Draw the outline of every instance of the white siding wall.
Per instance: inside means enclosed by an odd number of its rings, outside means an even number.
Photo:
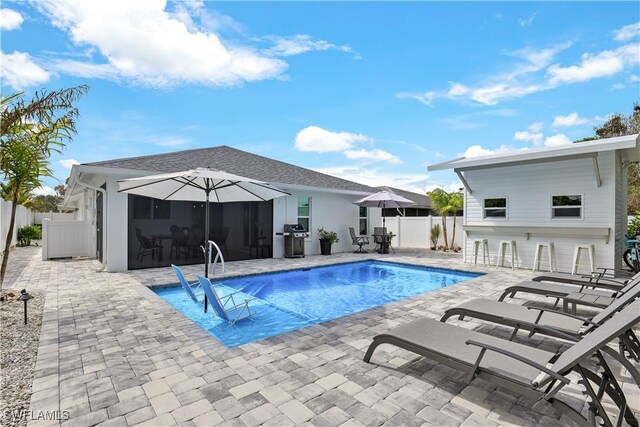
[[[496,263],[499,240],[516,240],[519,254],[521,267],[532,268],[536,241],[554,241],[557,256],[559,271],[570,271],[575,243],[594,244],[596,247],[596,261],[598,267],[613,267],[615,252],[614,232],[615,220],[614,196],[616,188],[614,153],[608,152],[599,154],[598,160],[602,184],[597,188],[592,159],[580,159],[466,171],[466,176],[473,193],[465,195],[465,225],[488,225],[562,227],[610,227],[612,233],[610,241],[607,245],[604,238],[583,238],[552,236],[532,236],[529,241],[524,237],[505,234],[483,234],[479,232],[470,232],[465,245],[465,260],[469,260],[472,248],[471,239],[488,238],[492,263]],[[568,194],[583,194],[583,219],[551,219],[551,196]],[[483,199],[507,197],[507,219],[483,219]],[[581,256],[582,273],[588,271],[587,257]]]
[[[274,233],[282,232],[284,224],[297,223],[297,203],[298,197],[311,197],[311,210],[310,227],[311,237],[305,240],[305,253],[309,255],[319,254],[320,250],[317,229],[322,226],[326,230],[338,232],[339,242],[333,245],[332,252],[346,252],[355,250],[350,237],[348,227],[354,227],[357,233],[359,226],[359,207],[352,203],[363,196],[358,196],[320,192],[288,190],[292,195],[275,199],[273,204],[274,210],[273,220],[274,224]],[[381,226],[381,210],[377,208],[369,208],[368,235],[372,235],[373,227]],[[273,243],[274,249],[273,254],[275,258],[284,257],[284,236],[274,236]],[[374,248],[373,239],[371,239],[370,249]]]

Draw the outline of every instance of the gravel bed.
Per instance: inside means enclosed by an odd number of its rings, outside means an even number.
[[[20,290],[10,289],[2,289],[0,296],[4,300],[10,292],[16,295],[0,302],[0,366],[1,370],[0,381],[0,417],[2,426],[25,426],[29,417],[25,415],[29,409],[34,371],[37,355],[45,296],[41,293],[30,293],[34,298],[28,301],[28,324],[24,326],[24,303],[16,299],[20,296]],[[13,417],[20,411],[24,411],[25,416],[19,417]]]

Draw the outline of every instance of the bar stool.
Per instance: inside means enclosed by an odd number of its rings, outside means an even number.
[[[495,267],[504,267],[505,250],[508,246],[511,256],[511,269],[519,268],[518,256],[517,251],[516,240],[501,240],[500,242],[497,262]]]
[[[474,259],[474,264],[477,264],[478,253],[480,245],[482,247],[483,255],[483,265],[485,266],[490,263],[490,259],[488,243],[488,239],[475,239],[472,241],[473,247],[472,256]]]
[[[545,246],[547,248],[547,252],[549,263],[549,268],[551,272],[557,271],[557,264],[554,243],[552,242],[537,242],[536,244],[535,253],[532,272],[535,272],[536,270],[540,271],[540,266],[541,260]]]
[[[589,273],[596,271],[596,266],[595,245],[591,244],[575,244],[573,263],[572,274],[576,274],[578,269],[579,263],[580,254],[582,250],[586,250],[588,252],[590,261],[590,267],[591,269]]]

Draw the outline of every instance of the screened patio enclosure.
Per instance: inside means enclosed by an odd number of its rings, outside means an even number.
[[[205,202],[166,201],[129,194],[128,213],[128,269],[134,269],[167,266],[171,264],[181,265],[203,263],[204,256],[200,247],[204,243]],[[271,201],[264,202],[210,203],[210,232],[209,239],[217,243],[227,261],[272,257],[273,225],[273,205]]]

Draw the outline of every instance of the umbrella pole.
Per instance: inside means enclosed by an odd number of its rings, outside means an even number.
[[[205,225],[204,229],[205,233],[205,249],[204,253],[205,259],[205,277],[209,280],[209,247],[208,243],[209,229],[209,190],[206,190],[205,216]],[[204,296],[204,311],[206,314],[208,307],[208,301],[206,293]]]

